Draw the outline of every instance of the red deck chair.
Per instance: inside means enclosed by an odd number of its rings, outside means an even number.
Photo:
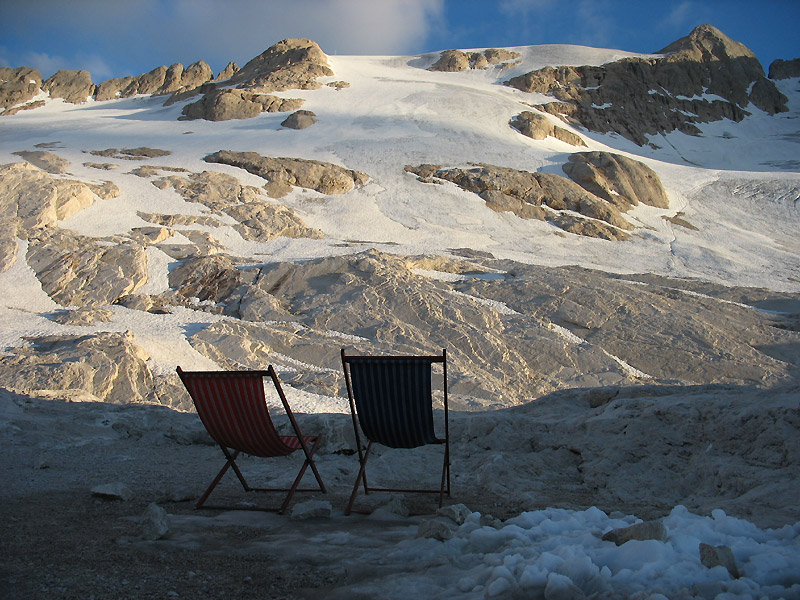
[[[270,365],[266,371],[205,371],[187,372],[178,367],[177,372],[195,404],[198,415],[213,440],[219,444],[227,460],[225,464],[197,502],[194,508],[201,508],[215,487],[231,466],[246,491],[260,491],[289,492],[278,512],[284,512],[296,491],[317,491],[316,489],[297,490],[306,469],[310,466],[319,485],[319,492],[327,492],[312,458],[321,440],[321,436],[303,436],[288,403],[274,368]],[[286,456],[301,449],[305,455],[305,460],[293,484],[290,489],[253,488],[249,486],[235,461],[240,452],[258,457],[277,457]],[[292,436],[283,436],[278,433],[270,417],[265,398],[264,379],[267,375],[272,379],[296,435]],[[227,506],[209,506],[208,508],[234,509],[243,507]]]
[[[450,495],[449,427],[448,409],[446,351],[442,350],[441,356],[348,356],[342,348],[341,356],[357,444],[360,468],[345,514],[350,514],[360,483],[366,493],[373,491],[389,491],[413,493],[438,493],[441,508],[444,494]],[[368,487],[366,475],[366,466],[373,443],[377,443],[393,448],[414,448],[429,444],[443,444],[444,450],[441,484],[439,489],[405,489]],[[434,431],[432,396],[432,367],[433,363],[443,363],[444,411],[444,438],[438,437]],[[365,451],[362,447],[359,425],[368,442]]]

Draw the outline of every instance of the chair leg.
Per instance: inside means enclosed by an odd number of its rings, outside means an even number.
[[[443,507],[443,497],[446,489],[448,497],[450,496],[450,475],[449,452],[449,446],[446,445],[444,452],[443,467],[439,498],[439,507]]]
[[[227,459],[225,464],[195,505],[195,509],[201,508],[213,490],[227,471],[229,467],[233,467],[236,474],[246,491],[250,489],[243,475],[236,464],[235,460],[239,453],[238,449],[232,455],[226,448],[222,447],[223,452]]]
[[[372,445],[372,441],[369,441],[362,460],[361,461],[359,472],[356,481],[344,514],[348,516],[351,512],[352,508],[360,483],[363,481],[365,493],[368,493],[368,489],[366,481],[365,469],[366,465]]]
[[[327,493],[312,457],[316,451],[322,438],[318,437],[309,452],[307,457],[302,466],[285,499],[278,513],[283,514],[288,506],[302,479],[308,467],[310,465],[322,492]]]

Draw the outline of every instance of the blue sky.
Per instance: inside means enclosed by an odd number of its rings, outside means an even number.
[[[288,37],[308,37],[318,42],[327,54],[414,54],[451,48],[477,48],[559,43],[621,49],[636,52],[654,52],[689,33],[696,25],[710,23],[755,52],[766,70],[774,58],[800,58],[800,0],[521,0],[225,0],[0,0],[0,66],[33,66],[46,78],[59,69],[87,69],[97,83],[114,76],[135,75],[179,61],[185,65],[203,59],[218,73],[230,60],[242,65],[274,43]]]

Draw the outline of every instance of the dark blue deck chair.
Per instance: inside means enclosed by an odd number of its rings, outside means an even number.
[[[450,495],[450,467],[446,351],[434,356],[348,356],[342,348],[341,355],[356,439],[360,468],[345,514],[350,514],[360,483],[364,488],[364,492],[379,491],[414,493],[438,493],[441,508],[444,494]],[[430,444],[444,445],[444,452],[441,483],[439,489],[409,489],[369,487],[367,483],[366,466],[373,442],[392,448],[415,448]],[[438,437],[434,430],[432,384],[432,367],[433,363],[443,363],[444,438]],[[368,441],[366,448],[362,448],[361,431]]]

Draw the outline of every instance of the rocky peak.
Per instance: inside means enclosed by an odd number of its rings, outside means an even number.
[[[327,57],[316,42],[308,39],[300,38],[282,40],[251,60],[231,78],[230,83],[242,89],[257,90],[264,93],[289,89],[316,89],[322,86],[315,81],[319,77],[334,75],[327,62]]]
[[[743,44],[730,38],[714,26],[707,24],[696,27],[689,35],[677,40],[658,52],[658,54],[671,54],[673,60],[690,60],[708,62],[715,60],[727,61],[736,58],[744,57],[756,59],[756,55]]]

